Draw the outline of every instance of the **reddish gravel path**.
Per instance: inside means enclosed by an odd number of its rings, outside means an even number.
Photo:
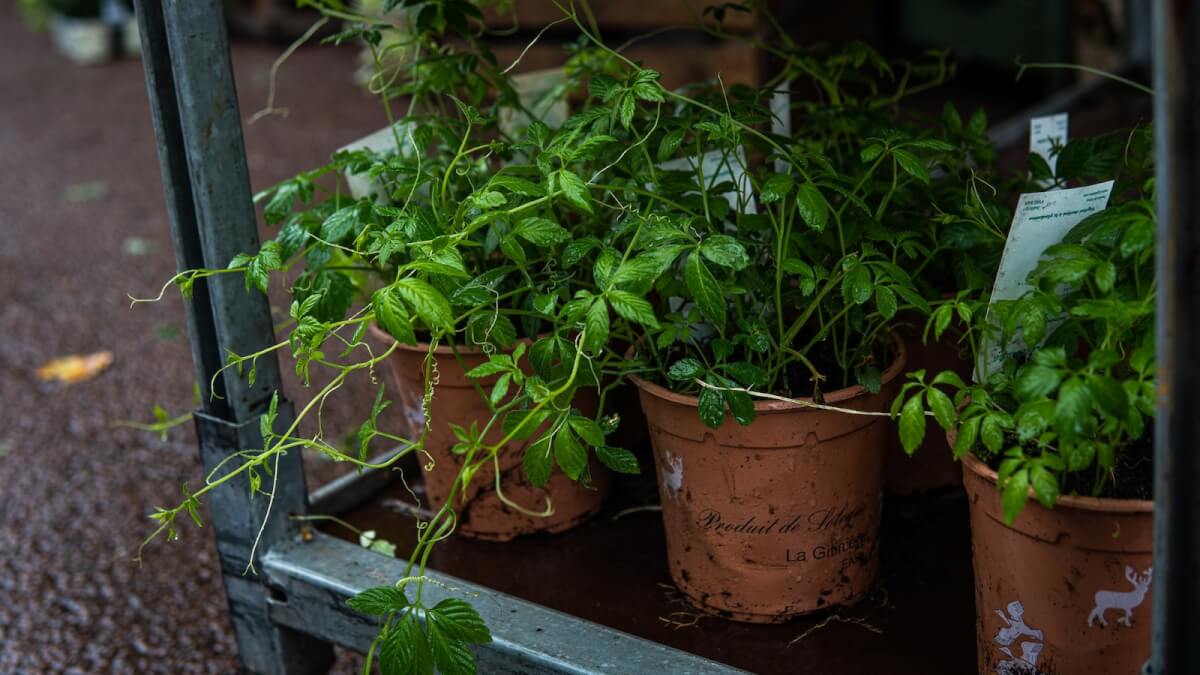
[[[10,3],[0,3],[0,306],[0,673],[81,672],[229,672],[236,667],[236,647],[228,620],[210,531],[186,526],[178,543],[153,545],[140,569],[130,557],[149,527],[145,516],[153,506],[177,502],[182,482],[200,483],[193,433],[186,426],[167,440],[112,425],[115,419],[146,419],[156,401],[176,413],[191,408],[192,372],[181,303],[175,294],[162,303],[130,309],[125,293],[152,294],[175,271],[141,64],[134,60],[89,69],[70,65],[51,52],[47,36],[27,33]],[[267,117],[247,130],[247,149],[255,190],[322,160],[334,148],[383,124],[381,110],[349,82],[356,56],[350,49],[302,49],[282,71],[277,104],[291,108],[289,118]],[[69,386],[42,384],[34,376],[35,368],[53,356],[112,349],[115,364],[94,380]],[[244,119],[265,102],[267,71],[280,48],[239,44],[233,51]],[[348,395],[326,421],[335,429],[371,391]],[[332,475],[331,465],[309,461],[310,484]],[[357,658],[343,654],[338,671],[351,671]],[[289,394],[304,398],[291,382]]]

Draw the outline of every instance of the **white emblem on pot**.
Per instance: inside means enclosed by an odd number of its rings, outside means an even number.
[[[1045,639],[1041,630],[1033,629],[1026,624],[1023,617],[1024,608],[1020,601],[1013,601],[1007,605],[1007,615],[1004,610],[994,610],[1006,625],[1000,629],[993,640],[1000,646],[1000,652],[1010,657],[996,664],[995,673],[1002,675],[1012,675],[1035,672],[1037,660],[1043,648],[1041,640]],[[1024,637],[1031,639],[1019,642],[1020,655],[1013,654],[1012,645]]]
[[[1095,606],[1088,618],[1088,624],[1090,628],[1097,619],[1104,628],[1108,625],[1103,614],[1109,609],[1123,610],[1124,614],[1116,619],[1117,623],[1126,626],[1132,626],[1132,610],[1140,605],[1144,600],[1152,579],[1153,568],[1148,568],[1141,574],[1136,574],[1132,566],[1127,565],[1125,571],[1126,579],[1134,586],[1133,590],[1127,591],[1099,591],[1095,593]]]
[[[672,454],[668,451],[663,452],[664,463],[662,479],[663,486],[672,497],[676,497],[681,489],[683,474],[683,462],[681,457]]]

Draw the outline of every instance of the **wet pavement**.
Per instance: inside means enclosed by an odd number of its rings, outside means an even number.
[[[0,673],[220,673],[236,669],[236,654],[210,529],[183,526],[179,541],[151,545],[140,568],[131,558],[150,528],[146,515],[154,506],[178,503],[182,483],[201,483],[193,432],[186,424],[163,441],[153,434],[113,426],[117,420],[148,420],[157,402],[176,415],[193,407],[193,376],[181,301],[171,293],[164,302],[130,309],[126,294],[153,295],[175,271],[141,63],[135,59],[93,68],[71,65],[52,52],[47,35],[27,32],[11,3],[0,3],[0,332]],[[352,49],[304,48],[281,70],[277,104],[291,109],[287,118],[267,117],[246,129],[247,152],[255,191],[321,161],[335,148],[384,124],[381,109],[350,82],[357,58]],[[244,44],[233,48],[243,120],[265,104],[269,68],[282,47]],[[70,385],[39,383],[36,368],[55,356],[112,350],[114,364],[94,379]],[[326,417],[327,428],[337,429],[373,391],[349,391]],[[307,461],[310,485],[334,475],[331,464]],[[354,672],[358,657],[342,653],[337,672]],[[302,402],[303,394],[290,379],[285,390]]]

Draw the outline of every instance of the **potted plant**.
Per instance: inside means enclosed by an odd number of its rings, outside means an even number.
[[[766,134],[769,94],[744,87],[697,87],[663,94],[675,110],[665,119],[655,101],[638,101],[640,68],[622,59],[623,75],[592,78],[591,89],[604,101],[618,102],[649,143],[620,168],[631,174],[623,181],[607,181],[624,204],[639,204],[645,215],[618,237],[632,256],[602,250],[595,267],[616,289],[650,296],[658,329],[646,322],[631,355],[644,365],[636,377],[654,448],[672,577],[697,608],[741,621],[773,622],[858,598],[872,585],[878,561],[877,539],[887,403],[905,365],[905,345],[887,328],[899,311],[930,309],[909,275],[895,261],[904,238],[888,228],[893,212],[929,202],[930,168],[956,151],[949,143],[876,126],[877,135],[851,133],[841,122],[847,116],[877,116],[904,95],[907,77],[887,96],[853,84],[889,74],[891,66],[863,44],[853,44],[842,51],[792,54],[799,72],[810,72],[821,97],[806,109],[804,133],[792,138]]]
[[[1152,418],[1154,414],[1154,241],[1155,223],[1150,130],[1139,130],[1071,141],[1061,152],[1055,177],[1058,186],[1115,176],[1114,205],[1083,220],[1060,243],[1047,248],[1028,278],[1028,289],[1017,297],[986,303],[985,299],[964,299],[955,304],[969,319],[962,328],[979,364],[976,381],[970,384],[953,371],[913,374],[894,404],[905,448],[915,448],[923,439],[928,414],[946,431],[955,456],[961,459],[970,506],[975,570],[980,672],[1124,673],[1138,670],[1148,655],[1150,636],[1148,588],[1152,582]],[[934,315],[935,331],[942,332],[951,320]]]

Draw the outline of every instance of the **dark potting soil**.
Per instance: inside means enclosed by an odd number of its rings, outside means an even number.
[[[1094,471],[1067,474],[1060,485],[1060,495],[1090,496],[1113,499],[1153,500],[1154,473],[1153,468],[1153,459],[1154,447],[1152,435],[1147,434],[1135,442],[1117,451],[1116,463],[1111,476],[1108,476],[1099,492],[1095,493],[1096,476]],[[994,470],[998,470],[1003,456],[995,456],[986,461],[987,465]]]

